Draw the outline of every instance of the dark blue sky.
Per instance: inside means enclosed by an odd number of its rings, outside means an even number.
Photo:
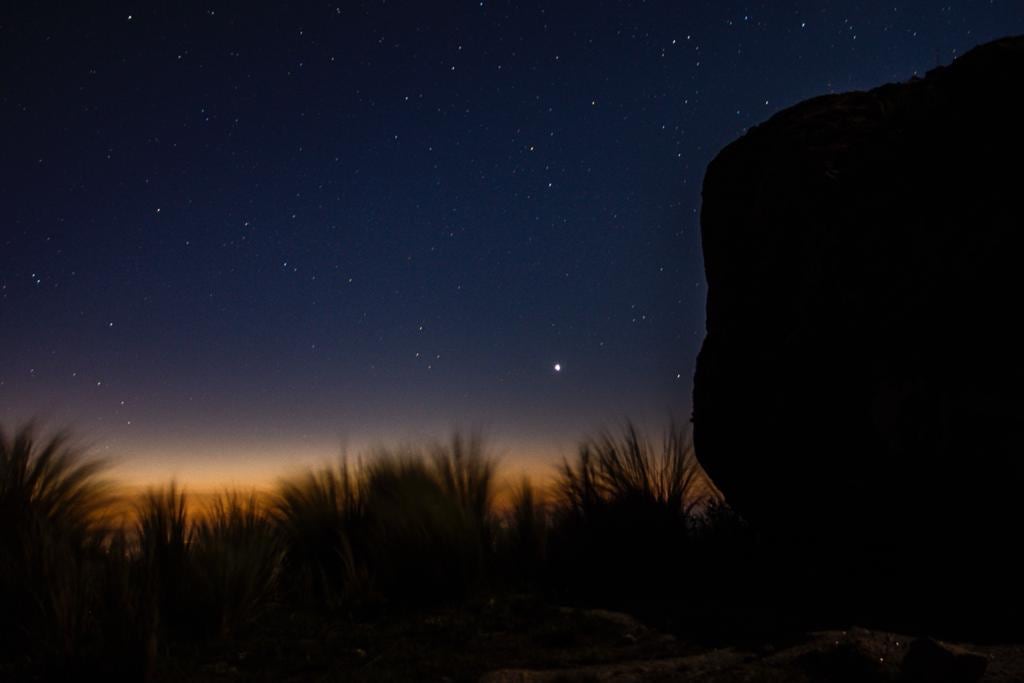
[[[585,432],[629,416],[651,424],[688,416],[692,370],[703,331],[705,290],[698,223],[700,185],[705,166],[720,148],[774,112],[809,96],[908,79],[984,41],[1024,30],[1024,6],[1016,0],[941,3],[763,2],[453,2],[277,3],[275,9],[254,9],[251,3],[181,3],[188,8],[153,9],[150,3],[27,3],[0,11],[0,419],[5,425],[32,415],[75,426],[137,477],[176,472],[185,479],[240,477],[247,467],[268,471],[337,451],[338,444],[439,434],[455,425],[483,427],[514,458],[552,458]]]

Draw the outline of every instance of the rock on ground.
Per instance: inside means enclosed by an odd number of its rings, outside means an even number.
[[[912,640],[895,634],[855,629],[847,631],[827,631],[810,634],[803,642],[776,650],[765,648],[756,653],[734,649],[720,649],[693,656],[646,661],[638,661],[556,670],[499,670],[483,676],[480,683],[637,683],[646,682],[771,683],[783,681],[890,682],[975,683],[982,680],[1011,680],[996,672],[993,677],[982,679],[993,654],[984,654],[926,639]],[[1006,673],[1005,663],[1000,672]]]

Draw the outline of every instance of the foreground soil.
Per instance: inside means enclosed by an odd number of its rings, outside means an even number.
[[[1024,646],[952,644],[857,628],[801,634],[768,642],[728,647],[709,647],[651,629],[624,613],[563,608],[524,601],[486,602],[469,609],[435,611],[414,616],[345,619],[279,614],[241,640],[181,646],[164,656],[157,681],[420,681],[505,683],[556,682],[708,681],[712,683],[795,681],[978,681],[995,682],[1024,681]]]

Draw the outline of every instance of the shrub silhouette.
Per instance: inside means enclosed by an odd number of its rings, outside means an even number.
[[[348,464],[342,461],[338,466],[311,470],[300,476],[280,481],[272,506],[272,513],[282,545],[284,578],[289,585],[293,596],[305,603],[336,608],[362,584],[363,569],[358,565],[352,545],[353,538],[365,524],[365,486]]]
[[[0,602],[5,613],[0,623],[2,648],[9,649],[10,659],[37,661],[48,666],[61,666],[81,656],[94,625],[93,605],[98,590],[93,569],[99,560],[103,534],[102,514],[112,500],[111,484],[100,476],[107,465],[103,461],[91,458],[83,449],[72,444],[66,432],[40,437],[33,423],[26,423],[10,435],[0,427]]]
[[[191,628],[191,597],[186,590],[185,580],[193,534],[193,529],[188,517],[186,493],[173,481],[164,487],[148,489],[137,504],[136,534],[138,545],[136,560],[137,565],[139,598],[137,618],[143,643],[143,659],[147,677],[151,677],[161,646],[170,639],[190,637],[194,632]]]
[[[534,589],[538,587],[546,559],[548,536],[550,532],[550,512],[538,489],[528,478],[524,477],[511,490],[509,509],[505,514],[497,536],[496,561],[497,573],[505,583],[520,589]]]
[[[157,650],[154,597],[144,594],[144,577],[135,530],[129,531],[122,527],[111,533],[103,550],[101,561],[96,571],[100,592],[97,608],[97,630],[101,637],[101,647],[94,661],[96,673],[109,680],[138,680],[153,675]]]
[[[427,449],[376,449],[366,461],[352,467],[346,462],[280,481],[273,502],[273,518],[282,543],[284,583],[306,601],[331,608],[383,600],[394,606],[430,603],[463,595],[481,578],[492,545],[495,460],[487,455],[481,438],[456,434],[449,442],[436,444]]]
[[[457,435],[447,444],[436,444],[427,455],[415,450],[395,451],[379,450],[366,469],[367,522],[360,548],[365,550],[375,591],[394,602],[415,605],[448,600],[466,595],[482,580],[487,557],[491,549],[493,514],[492,492],[496,465],[478,438],[463,439]]]
[[[115,678],[153,679],[159,668],[183,651],[193,651],[269,624],[276,615],[315,606],[318,610],[384,610],[390,614],[464,601],[486,591],[540,592],[556,599],[650,613],[651,605],[675,611],[695,580],[717,588],[738,556],[721,520],[734,520],[723,507],[698,508],[707,495],[685,433],[673,427],[656,448],[630,424],[619,434],[604,433],[582,442],[575,460],[563,462],[550,498],[524,478],[512,488],[508,506],[499,512],[495,502],[497,463],[479,437],[461,435],[421,448],[378,449],[356,466],[343,462],[282,480],[265,504],[254,494],[225,491],[205,510],[192,510],[190,498],[176,482],[148,489],[135,501],[133,526],[111,530],[103,514],[115,499],[111,485],[101,477],[103,464],[71,445],[64,433],[40,440],[29,424],[10,437],[0,430],[0,592],[5,608],[0,673],[36,671],[80,670]],[[706,615],[716,592],[707,589],[708,600],[685,603]]]
[[[258,502],[254,493],[248,496],[228,491],[215,498],[209,510],[195,524],[191,555],[189,586],[194,597],[204,608],[207,617],[206,630],[211,630],[222,639],[230,637],[237,629],[252,624],[271,598],[279,574],[281,554],[279,539],[271,519]]]
[[[474,433],[467,437],[455,432],[447,444],[435,444],[429,453],[434,476],[444,493],[456,502],[484,536],[485,544],[493,523],[494,483],[497,466],[496,460],[488,455],[482,438]]]
[[[690,565],[694,560],[688,547],[697,509],[706,497],[700,470],[686,433],[674,426],[668,430],[658,450],[629,423],[620,434],[603,433],[582,442],[575,461],[564,461],[555,484],[556,506],[549,557],[548,577],[555,594],[570,600],[588,602],[602,601],[621,607],[648,600],[667,601],[673,591],[682,591]]]

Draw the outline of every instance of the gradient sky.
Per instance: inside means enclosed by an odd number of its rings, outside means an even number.
[[[905,80],[992,38],[1024,31],[1024,5],[1018,0],[889,3],[676,1],[668,2],[509,2],[179,3],[157,10],[149,3],[6,3],[0,21],[0,424],[38,416],[51,426],[71,425],[100,451],[119,459],[122,476],[138,481],[175,474],[187,481],[248,482],[373,441],[440,435],[455,426],[482,428],[517,465],[541,466],[566,453],[583,433],[629,418],[654,425],[688,417],[694,360],[703,334],[705,290],[698,223],[700,186],[705,166],[720,148],[775,112],[810,96]]]

